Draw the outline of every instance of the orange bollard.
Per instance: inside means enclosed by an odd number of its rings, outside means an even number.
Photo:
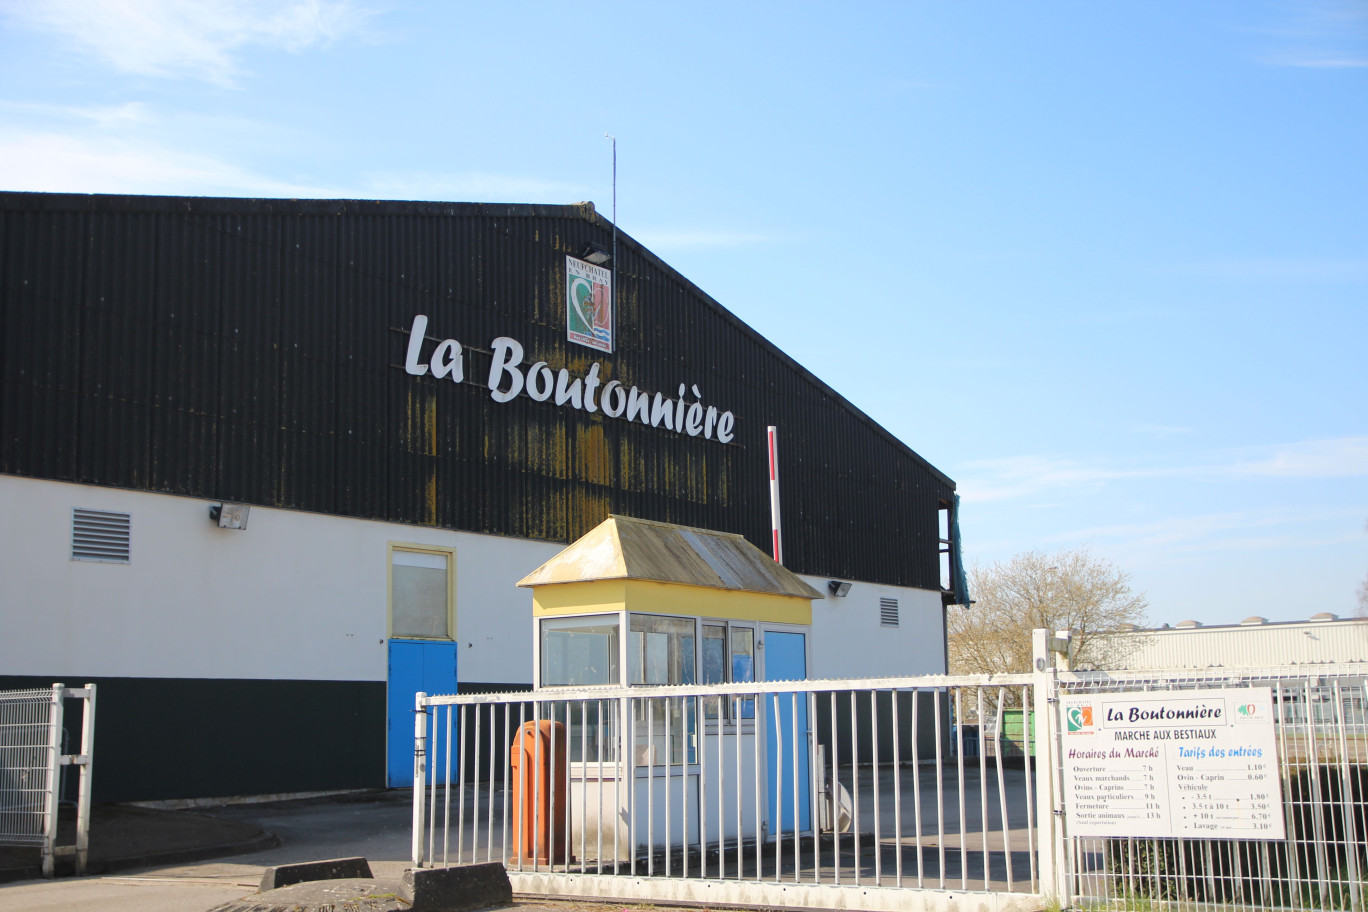
[[[563,864],[567,862],[566,841],[566,819],[569,784],[568,747],[565,724],[551,720],[527,721],[519,729],[511,749],[512,803],[513,807],[512,862],[519,864]]]

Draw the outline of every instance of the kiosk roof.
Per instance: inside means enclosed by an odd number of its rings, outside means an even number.
[[[525,587],[615,579],[643,580],[814,599],[822,597],[821,593],[772,559],[740,535],[613,515],[517,583]]]

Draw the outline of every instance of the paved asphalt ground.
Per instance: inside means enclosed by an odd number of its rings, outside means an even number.
[[[220,904],[245,897],[257,889],[264,868],[273,865],[357,855],[367,857],[375,877],[398,878],[410,863],[411,793],[378,791],[322,798],[187,811],[164,811],[122,806],[105,806],[94,810],[91,833],[91,876],[42,880],[34,874],[39,859],[36,850],[0,849],[0,912],[204,912]],[[521,912],[599,910],[622,911],[624,904],[520,902],[509,908]]]
[[[0,848],[0,912],[78,912],[83,909],[116,912],[202,912],[252,894],[267,866],[351,856],[365,856],[376,878],[399,879],[410,861],[411,792],[379,790],[318,798],[183,811],[168,811],[117,805],[96,807],[91,819],[91,877],[65,876],[48,882],[38,878],[38,851]],[[940,861],[948,865],[947,878],[959,880],[958,811],[953,770],[941,776],[921,774],[921,833],[936,833],[937,786],[946,790],[945,809],[948,827],[944,860],[935,849],[915,850],[934,878]],[[1018,884],[1029,874],[1023,772],[1008,770],[1007,775],[1013,861]],[[545,909],[620,912],[624,903],[518,902],[520,912]],[[879,804],[885,820],[893,819],[891,772],[880,774]],[[972,841],[981,828],[978,799],[965,803],[965,827]],[[978,851],[968,852],[969,890],[982,889]],[[876,802],[868,775],[860,781],[861,806],[868,815]],[[989,799],[990,847],[999,845],[996,796]],[[912,773],[903,772],[903,795],[913,793]],[[903,818],[913,813],[912,801],[903,800]],[[60,840],[64,845],[75,841],[70,832]],[[905,818],[903,832],[912,832]],[[872,852],[863,863],[873,863]]]

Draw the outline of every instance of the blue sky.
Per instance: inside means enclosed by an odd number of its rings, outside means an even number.
[[[1368,3],[1171,2],[1057,3],[448,3],[0,0],[0,188],[18,190],[253,196],[392,198],[560,203],[589,199],[611,214],[610,132],[619,139],[619,225],[958,481],[967,561],[989,564],[1025,550],[1086,546],[1132,574],[1156,623],[1351,614],[1368,562]]]

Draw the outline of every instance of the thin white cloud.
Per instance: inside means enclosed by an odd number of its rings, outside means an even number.
[[[1194,514],[1168,513],[1161,518],[1134,523],[1107,523],[1036,533],[1037,546],[1053,549],[1087,547],[1106,555],[1130,569],[1162,567],[1168,569],[1195,561],[1207,565],[1216,555],[1271,552],[1281,561],[1294,554],[1321,557],[1327,549],[1360,548],[1365,538],[1360,526],[1362,511],[1356,508],[1309,510],[1298,507],[1271,507],[1251,510]],[[966,544],[979,556],[1008,556],[1022,547],[1018,539],[1002,536],[980,540],[970,538]]]
[[[1258,258],[1215,260],[1194,263],[1184,268],[1183,272],[1241,281],[1285,281],[1368,282],[1368,259],[1360,258],[1350,259],[1299,258],[1287,257]]]
[[[934,81],[891,77],[879,80],[873,83],[870,90],[875,97],[895,97],[907,95],[930,89],[937,89],[941,86]]]
[[[1177,464],[1128,465],[1091,464],[1075,460],[1036,455],[1022,455],[965,463],[957,473],[961,495],[965,501],[982,503],[1031,497],[1065,488],[1096,489],[1113,482],[1135,479],[1182,478],[1209,480],[1249,479],[1258,477],[1294,479],[1368,477],[1368,435],[1219,451],[1191,461]]]
[[[1263,58],[1261,62],[1274,66],[1316,69],[1355,69],[1368,67],[1368,58],[1340,57],[1321,56],[1313,53],[1305,54],[1286,53]]]
[[[44,121],[74,123],[98,129],[122,128],[151,122],[153,118],[147,106],[140,102],[128,102],[117,105],[78,106],[70,105],[54,105],[0,100],[0,124],[13,128],[13,124],[20,121],[37,122]]]
[[[119,71],[154,77],[191,77],[230,87],[241,75],[239,53],[252,45],[276,48],[295,53],[358,33],[372,14],[348,0],[300,0],[273,2],[262,0],[28,0],[6,6],[7,19],[66,37],[79,52],[100,60]]]
[[[633,228],[633,236],[652,249],[659,250],[707,249],[721,247],[749,246],[784,242],[788,238],[776,233],[708,229]]]
[[[1113,326],[1171,320],[1173,316],[1172,312],[1158,307],[1126,308],[1095,307],[1076,311],[1068,315],[1068,322],[1085,326]]]
[[[1127,554],[1130,561],[1150,560],[1160,556],[1169,557],[1217,553],[1275,551],[1283,554],[1347,544],[1360,544],[1364,538],[1358,527],[1360,512],[1354,509],[1309,511],[1297,509],[1271,509],[1190,515],[1168,515],[1161,519],[1143,523],[1102,525],[1062,531],[1045,537],[1045,542],[1071,548],[1082,542],[1114,554]]]
[[[380,175],[359,175],[353,183],[328,184],[306,180],[293,181],[246,168],[222,157],[179,147],[163,127],[177,117],[157,118],[136,104],[106,109],[47,109],[53,120],[98,122],[102,129],[62,129],[63,123],[28,127],[0,120],[0,188],[19,191],[271,197],[448,200],[484,202],[573,202],[584,198],[584,188],[571,183],[496,173]],[[249,129],[237,119],[202,124],[208,133],[250,137],[264,131]]]
[[[428,172],[376,173],[364,176],[364,184],[370,194],[378,198],[431,200],[439,199],[480,202],[547,202],[568,203],[584,200],[590,191],[586,186],[571,182],[489,172],[440,173]]]
[[[323,182],[309,176],[279,175],[241,162],[272,161],[279,147],[305,147],[314,140],[294,127],[186,111],[163,112],[139,102],[107,106],[72,106],[0,101],[0,188],[27,191],[316,198],[407,199],[500,202],[571,202],[585,199],[586,187],[568,182],[490,172],[446,173],[364,173]]]
[[[1368,475],[1368,436],[1303,442],[1285,445],[1262,457],[1237,462],[1229,468],[1236,475],[1273,476],[1292,478],[1336,478]]]
[[[959,491],[966,502],[979,503],[1029,497],[1048,491],[1066,488],[1097,488],[1108,482],[1124,479],[1172,474],[1173,469],[1115,468],[1086,464],[1072,460],[1033,455],[1017,456],[975,461],[965,464],[957,474]]]
[[[1289,525],[1343,523],[1353,524],[1360,514],[1354,509],[1312,512],[1288,508],[1271,508],[1262,510],[1213,513],[1185,516],[1168,515],[1160,519],[1142,523],[1124,523],[1093,526],[1058,533],[1051,538],[1063,540],[1112,540],[1123,539],[1157,545],[1204,540],[1233,530],[1246,531],[1273,529]]]
[[[1131,431],[1136,434],[1162,439],[1191,434],[1193,430],[1188,427],[1141,423],[1132,426]]]
[[[1269,66],[1326,69],[1353,69],[1368,67],[1368,59],[1362,54],[1362,37],[1368,29],[1368,7],[1359,0],[1303,0],[1299,3],[1283,5],[1287,16],[1275,27],[1263,29],[1263,33],[1280,46],[1270,50],[1258,57],[1258,63]]]
[[[302,185],[273,179],[213,157],[159,145],[155,142],[98,136],[82,137],[53,132],[5,132],[0,135],[0,174],[4,174],[4,189],[17,191],[193,195],[229,195],[299,197],[329,197],[350,195],[323,187]]]

